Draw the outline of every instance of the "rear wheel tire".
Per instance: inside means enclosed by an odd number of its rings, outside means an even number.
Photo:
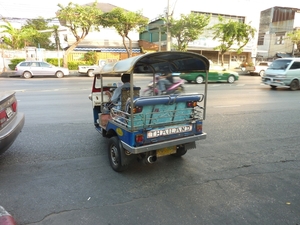
[[[125,151],[124,150],[118,137],[116,136],[114,136],[110,138],[108,144],[108,156],[110,164],[113,170],[117,172],[121,172],[127,169],[128,167],[128,165],[122,165],[122,163],[124,159],[122,159],[122,155],[121,151]]]
[[[94,70],[88,70],[87,75],[90,77],[94,77],[94,72],[93,74]]]
[[[230,75],[227,80],[228,83],[234,83],[235,79],[233,75]]]
[[[294,91],[299,89],[299,81],[297,80],[293,80],[290,85],[290,90]]]
[[[56,73],[56,77],[59,78],[63,78],[64,77],[64,73],[61,71],[57,71]]]
[[[29,71],[25,71],[23,74],[23,77],[27,79],[31,78],[32,76],[32,75]]]
[[[260,76],[263,77],[265,73],[264,69],[263,71],[262,69],[259,73]]]
[[[199,84],[203,83],[204,80],[202,76],[198,76],[195,81],[198,85]]]
[[[275,90],[277,87],[278,86],[270,85],[271,89]]]

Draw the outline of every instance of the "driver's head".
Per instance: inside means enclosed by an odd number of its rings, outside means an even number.
[[[124,83],[130,82],[130,74],[123,74],[121,78],[121,81]]]

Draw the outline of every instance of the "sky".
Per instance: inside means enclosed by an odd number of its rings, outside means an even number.
[[[141,10],[144,16],[152,20],[165,12],[169,3],[170,12],[174,11],[174,18],[177,15],[190,13],[190,10],[215,13],[226,14],[241,16],[246,16],[248,24],[251,20],[251,26],[258,27],[260,11],[276,6],[299,8],[300,10],[300,0],[206,0],[208,1],[200,0],[153,0],[149,1],[143,0],[97,0],[100,2],[109,3],[133,12]],[[0,0],[0,17],[29,18],[36,18],[40,16],[47,18],[55,17],[55,12],[59,9],[58,4],[59,3],[65,6],[70,2],[80,4],[84,4],[94,2],[93,0],[49,0],[51,1],[43,0]]]

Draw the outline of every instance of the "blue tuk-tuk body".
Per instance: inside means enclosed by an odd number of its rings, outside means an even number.
[[[165,52],[159,52],[136,56],[111,64],[105,65],[94,72],[95,76],[93,86],[93,90],[90,98],[93,103],[94,123],[96,128],[104,137],[108,138],[108,153],[111,166],[114,170],[119,172],[125,170],[133,159],[139,159],[147,163],[153,163],[159,158],[167,155],[182,156],[190,149],[196,148],[196,141],[206,138],[206,134],[202,129],[203,121],[205,118],[205,112],[207,92],[207,80],[206,78],[204,93],[194,93],[190,94],[176,93],[168,95],[150,96],[139,96],[140,88],[133,86],[134,79],[137,74],[152,74],[154,81],[156,73],[161,73],[206,72],[206,77],[209,69],[209,60],[203,56],[198,54],[187,52],[178,52],[169,51]],[[112,91],[116,86],[103,86],[103,79],[107,76],[121,75],[119,74],[130,74],[130,88],[126,88],[122,90],[121,101],[119,107],[106,108],[109,101],[108,91]]]

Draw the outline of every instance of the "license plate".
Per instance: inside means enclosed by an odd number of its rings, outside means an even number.
[[[9,108],[6,108],[6,114],[9,119],[13,114],[13,111],[11,107],[7,107]]]
[[[161,136],[165,136],[175,134],[181,133],[188,132],[192,131],[192,125],[186,125],[184,126],[168,127],[169,128],[161,129],[155,129],[147,132],[147,138],[153,138]]]
[[[160,149],[156,151],[156,156],[159,157],[165,156],[168,155],[175,154],[176,152],[176,146],[171,146],[173,147],[168,147]]]

